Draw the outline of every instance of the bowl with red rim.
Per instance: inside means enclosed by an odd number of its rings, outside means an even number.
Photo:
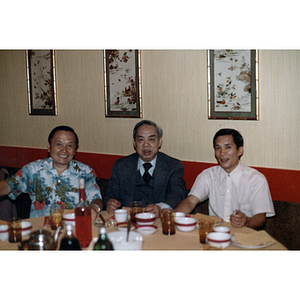
[[[128,216],[128,211],[125,209],[118,209],[114,211],[115,220],[118,222],[125,222],[127,220]]]
[[[222,248],[222,249],[226,248],[230,245],[231,239],[231,235],[230,233],[220,232],[211,232],[207,234],[207,241],[210,246],[218,248]]]
[[[63,219],[66,225],[69,224],[71,224],[74,228],[75,226],[75,213],[68,213],[70,214],[65,214],[63,217]]]
[[[216,232],[230,233],[230,228],[229,228],[225,226],[214,226],[213,231]]]
[[[151,213],[139,213],[135,215],[136,221],[138,224],[139,225],[153,225],[155,220],[155,214]]]
[[[150,235],[156,232],[158,228],[157,226],[153,225],[139,225],[136,227],[136,231],[142,234],[143,235]]]
[[[175,221],[177,218],[186,217],[185,213],[181,212],[174,212],[175,217]]]
[[[198,221],[194,218],[190,217],[178,217],[180,218],[176,218],[175,223],[178,229],[178,230],[186,232],[192,231],[196,228],[197,222]]]
[[[32,223],[31,223],[27,221],[22,221],[22,236],[29,235],[31,233],[32,227]]]
[[[4,241],[8,239],[8,225],[4,224],[2,225],[0,225],[0,241]]]

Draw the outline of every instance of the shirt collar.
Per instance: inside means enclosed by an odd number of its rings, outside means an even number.
[[[49,158],[45,159],[46,164],[44,164],[44,168],[50,170],[48,171],[54,170],[56,171],[55,167],[53,165],[53,160],[50,156]],[[72,159],[69,164],[69,166],[64,172],[68,170],[68,171],[73,173],[77,173],[76,168],[75,170],[75,165],[77,165],[76,161],[75,161]]]
[[[241,176],[242,171],[243,169],[242,164],[239,160],[239,162],[237,166],[232,172],[228,173],[221,167],[219,165],[219,176],[220,176],[219,180],[220,184],[227,176],[230,176],[231,179],[236,186],[238,186]]]
[[[144,173],[144,169],[143,165],[145,162],[139,157],[137,166],[137,170],[143,171],[141,172]],[[156,165],[157,157],[157,156],[151,161],[149,162],[153,165],[152,166],[149,170],[149,173],[152,175]]]

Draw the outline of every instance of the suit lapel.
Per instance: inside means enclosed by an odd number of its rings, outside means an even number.
[[[132,192],[134,193],[130,192],[130,197],[127,193],[126,196],[126,202],[130,203],[129,202],[134,200],[134,194],[136,182],[137,166],[138,159],[138,155],[137,154],[133,155],[132,155],[126,164],[126,168],[124,171],[125,178],[124,182],[125,186],[125,190],[130,191],[134,191]]]
[[[165,162],[160,154],[159,152],[157,155],[157,160],[155,169],[153,174],[154,180],[154,195],[160,194],[161,186],[165,184],[165,180],[167,177],[166,171],[166,167],[167,167]]]

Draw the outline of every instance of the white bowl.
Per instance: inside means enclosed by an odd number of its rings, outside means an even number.
[[[225,226],[215,226],[213,230],[215,232],[231,233],[230,232],[230,228],[229,228]]]
[[[136,227],[136,231],[142,234],[143,235],[150,235],[156,232],[158,228],[156,227],[158,226],[152,225],[140,225]]]
[[[197,222],[198,221],[194,218],[190,217],[180,217],[175,220],[175,224],[177,225],[178,230],[186,232],[192,231],[196,228]]]
[[[151,213],[139,213],[135,215],[136,220],[139,225],[153,225],[155,220],[155,214]]]
[[[68,213],[70,214],[65,214],[63,217],[63,219],[66,225],[69,224],[73,226],[74,228],[75,226],[75,213]]]
[[[123,222],[127,221],[128,215],[128,213],[126,209],[118,209],[114,211],[116,221],[119,222]]]
[[[175,220],[176,222],[177,218],[185,217],[186,216],[185,213],[181,212],[174,212],[175,218]]]
[[[112,243],[114,248],[114,250],[142,250],[143,238],[143,236],[139,233],[138,232],[130,231],[129,235],[129,239],[128,242],[126,241],[127,233],[126,231],[115,231],[107,234],[107,235],[109,239]]]
[[[222,249],[227,248],[230,244],[231,240],[231,236],[229,233],[219,232],[211,232],[207,234],[207,240],[209,245],[213,247],[222,248]]]
[[[3,224],[5,225],[0,225],[0,241],[4,241],[8,239],[8,225]]]
[[[32,227],[32,223],[26,221],[22,221],[22,236],[29,235],[31,233]]]

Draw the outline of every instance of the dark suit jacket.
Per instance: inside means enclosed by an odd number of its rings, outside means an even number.
[[[185,183],[183,179],[183,166],[182,162],[161,152],[158,152],[156,166],[151,181],[153,180],[154,187],[153,200],[153,204],[161,202],[167,203],[169,205],[173,208],[186,197],[186,192]],[[117,160],[114,164],[106,193],[103,200],[104,206],[106,209],[106,205],[109,199],[112,198],[119,200],[123,206],[129,207],[129,203],[134,200],[134,196],[136,181],[138,157],[139,159],[138,153],[133,153],[133,154]]]

